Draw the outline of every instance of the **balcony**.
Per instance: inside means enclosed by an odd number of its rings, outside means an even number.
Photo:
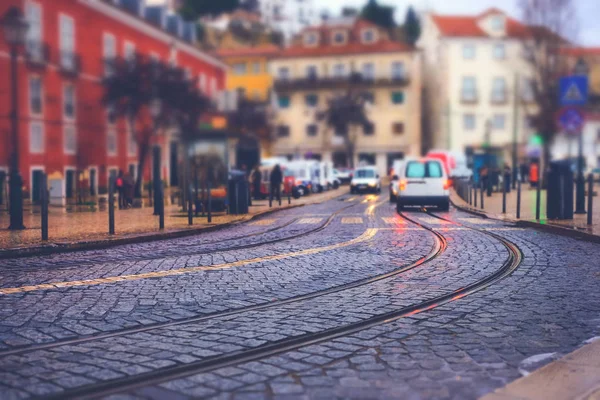
[[[355,73],[348,76],[338,77],[310,77],[293,79],[287,78],[282,79],[280,78],[276,79],[274,86],[277,91],[312,90],[348,89],[353,88],[361,89],[375,87],[391,87],[406,86],[410,83],[410,79],[406,76],[392,77],[386,77],[378,76],[370,78],[363,77],[361,74]]]
[[[40,41],[27,41],[25,48],[25,56],[27,64],[31,67],[38,67],[45,68],[48,63],[50,59],[50,50],[49,45],[45,43]]]
[[[460,100],[462,104],[469,105],[473,105],[478,103],[478,96],[477,92],[463,92],[465,91],[461,92]]]
[[[59,67],[61,72],[62,73],[67,76],[75,77],[80,73],[81,69],[81,59],[79,55],[73,52],[65,51],[60,51]]]

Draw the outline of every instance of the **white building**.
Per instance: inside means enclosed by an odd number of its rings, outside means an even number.
[[[274,29],[282,32],[288,41],[296,34],[306,27],[316,24],[320,18],[319,14],[316,10],[314,0],[260,0],[260,10],[262,17],[262,22],[270,26]]]
[[[532,114],[533,109],[529,67],[522,42],[527,32],[527,27],[499,10],[491,9],[477,16],[444,16],[431,13],[423,17],[423,33],[417,46],[423,50],[425,119],[424,133],[427,146],[475,154],[489,143],[495,153],[509,164],[514,134],[519,144],[519,150],[522,154],[530,133],[528,114]]]
[[[600,114],[595,114],[591,113],[586,115],[586,123],[583,130],[583,154],[588,171],[594,168],[600,168]],[[556,159],[569,159],[576,160],[578,156],[578,137],[561,133],[555,139],[552,149],[552,156]]]

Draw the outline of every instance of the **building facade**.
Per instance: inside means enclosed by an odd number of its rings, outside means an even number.
[[[260,12],[264,23],[283,33],[286,40],[290,41],[294,36],[303,29],[318,23],[320,16],[316,9],[314,0],[260,0]]]
[[[527,34],[527,27],[496,9],[491,9],[477,16],[446,16],[435,14],[426,14],[423,19],[423,32],[417,46],[423,51],[424,111],[427,116],[424,128],[427,148],[445,149],[470,154],[492,149],[499,158],[509,162],[513,142],[517,140],[519,152],[524,153],[527,141],[532,132],[529,117],[534,111],[532,87],[531,83],[532,71],[525,57],[523,41]]]
[[[275,155],[296,158],[307,156],[333,162],[337,166],[349,166],[344,138],[316,118],[326,108],[328,100],[337,94],[350,91],[364,95],[367,100],[367,117],[373,124],[371,129],[362,129],[355,137],[354,166],[362,161],[377,166],[382,175],[386,173],[395,159],[421,155],[421,97],[420,56],[414,49],[402,43],[391,41],[386,32],[366,21],[357,18],[303,29],[295,42],[272,61],[270,69],[275,77],[274,86],[277,98],[278,108],[275,120],[273,151]]]
[[[106,192],[110,175],[130,171],[135,175],[138,158],[137,143],[123,120],[115,118],[102,104],[103,91],[102,80],[109,72],[110,60],[138,54],[174,64],[184,69],[190,77],[197,77],[202,90],[214,97],[225,85],[225,65],[216,59],[198,50],[192,43],[193,37],[187,35],[183,21],[162,16],[160,8],[142,7],[142,2],[120,0],[115,2],[96,0],[7,0],[0,5],[0,14],[4,14],[11,6],[17,6],[24,12],[29,24],[27,43],[18,60],[19,124],[19,151],[20,169],[26,192],[33,201],[38,199],[41,174],[46,173],[56,178],[62,177],[64,198],[75,196],[75,187],[85,187],[88,196]],[[6,180],[10,155],[13,148],[9,116],[12,105],[9,93],[9,51],[3,37],[0,41],[0,134],[0,178]],[[178,157],[174,144],[167,136],[158,143],[163,147],[163,177],[169,183],[173,180]],[[145,174],[149,175],[149,165]]]

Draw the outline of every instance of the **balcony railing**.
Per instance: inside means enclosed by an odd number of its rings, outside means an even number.
[[[59,56],[59,63],[60,71],[64,74],[72,76],[75,76],[79,74],[81,70],[81,60],[80,56],[76,53],[67,51],[60,51]]]
[[[478,96],[477,92],[461,92],[461,97],[460,95],[461,103],[466,104],[477,104],[478,102]]]
[[[25,47],[25,55],[27,63],[32,66],[36,66],[45,67],[49,61],[50,57],[50,50],[49,45],[45,43],[40,41],[27,41]]]
[[[406,86],[411,82],[408,76],[388,77],[379,76],[373,77],[365,77],[360,74],[351,74],[351,75],[340,77],[310,77],[293,79],[287,78],[278,78],[275,82],[275,89],[279,91],[302,90],[320,90],[335,89],[355,87],[360,88],[377,86],[381,87]]]

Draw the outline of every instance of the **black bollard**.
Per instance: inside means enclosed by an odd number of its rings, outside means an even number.
[[[241,214],[240,204],[239,199],[239,182],[235,182],[235,189],[234,193],[235,197],[235,204],[234,211],[235,209],[235,214]]]
[[[538,178],[538,181],[536,189],[536,220],[540,221],[541,215],[541,190],[542,180]]]
[[[273,192],[272,188],[269,183],[269,208],[273,207],[272,206],[273,194]]]
[[[506,210],[507,192],[507,186],[509,182],[506,181],[507,174],[504,175],[505,180],[503,180],[502,185],[502,197],[503,195],[502,202],[502,213],[505,214],[506,214]]]
[[[187,197],[187,205],[188,221],[188,225],[192,226],[193,224],[193,212],[192,195],[190,192],[189,195]],[[189,189],[190,191],[192,190],[190,189]]]
[[[485,191],[483,185],[481,188],[480,196],[481,195],[480,197],[481,209],[484,209],[484,193]]]
[[[517,197],[516,214],[516,218],[519,219],[520,219],[521,211],[521,182],[520,179],[517,183]]]
[[[114,204],[115,200],[115,196],[114,192],[115,188],[115,178],[111,176],[109,183],[109,196],[108,201],[109,209],[108,207],[109,215],[109,234],[114,236],[115,232],[115,208]]]
[[[468,195],[469,199],[468,201],[470,206],[472,206],[473,195],[473,191],[472,184],[470,183],[468,183]]]
[[[211,186],[209,182],[207,186],[208,187],[207,194],[207,201],[208,205],[207,210],[207,216],[208,223],[211,223],[212,221],[212,205]]]
[[[280,184],[277,192],[278,196],[278,201],[280,208],[282,205],[282,201],[281,190],[281,186]]]
[[[48,185],[48,181],[47,174],[43,174],[42,178],[41,191],[40,195],[42,205],[41,212],[41,229],[42,241],[48,241],[48,211],[49,202]]]
[[[197,174],[197,169],[194,169],[194,196],[195,216],[198,217],[199,213],[198,206],[199,184]]]
[[[473,189],[474,193],[473,192],[474,207],[477,208],[478,206],[478,197],[477,186],[479,185],[475,185]]]
[[[291,187],[290,185],[290,189],[288,193],[288,205],[292,204],[291,203],[291,198],[293,190],[293,184]]]
[[[587,225],[591,226],[593,223],[593,192],[594,188],[593,187],[594,185],[593,174],[588,175],[588,210],[587,221]]]
[[[164,188],[161,181],[161,185],[158,188],[158,192],[159,192],[156,200],[159,202],[159,228],[160,230],[164,230],[165,226],[165,203],[164,192]]]

